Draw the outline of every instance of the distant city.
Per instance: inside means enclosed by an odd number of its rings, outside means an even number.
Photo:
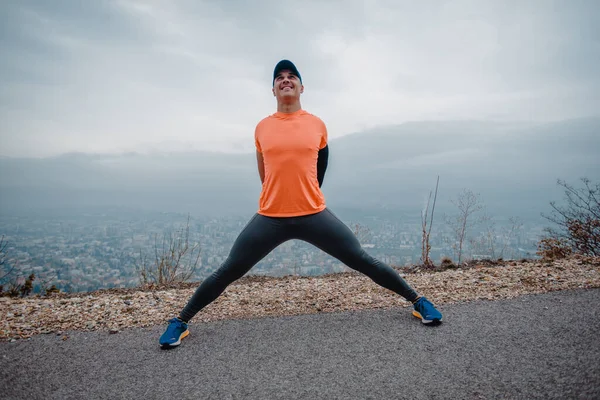
[[[156,251],[163,248],[163,239],[185,228],[188,216],[184,213],[163,212],[108,208],[100,211],[61,213],[33,213],[26,216],[0,216],[0,235],[4,235],[6,255],[5,271],[13,267],[22,279],[32,272],[37,276],[33,291],[39,290],[41,284],[54,284],[63,292],[83,292],[106,288],[140,286],[139,266],[143,257],[148,264],[154,262]],[[421,223],[419,218],[394,215],[387,217],[377,213],[344,220],[357,235],[368,253],[392,266],[410,266],[421,263]],[[463,259],[476,258],[498,258],[511,259],[534,258],[538,243],[544,227],[541,222],[525,222],[509,233],[515,224],[507,218],[494,218],[494,229],[472,228],[463,246]],[[235,239],[249,219],[238,217],[196,217],[190,214],[189,233],[190,245],[199,244],[200,254],[196,271],[190,280],[199,281],[215,271],[226,258]],[[281,245],[252,268],[247,274],[273,276],[295,275],[313,276],[350,270],[347,266],[308,243],[293,239]],[[435,219],[430,239],[432,259],[437,265],[443,257],[449,257],[456,261],[453,247],[452,226],[443,222]]]

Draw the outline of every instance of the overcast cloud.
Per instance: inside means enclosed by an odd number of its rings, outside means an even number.
[[[42,1],[3,1],[0,6],[0,154],[6,156],[48,156],[72,151],[95,152],[147,151],[154,148],[187,149],[252,150],[255,123],[275,110],[276,104],[270,90],[273,65],[284,57],[297,64],[304,81],[303,108],[320,116],[327,123],[332,138],[373,126],[431,119],[475,119],[544,121],[597,115],[600,102],[600,43],[596,20],[600,7],[597,1],[394,1],[136,1],[132,0]]]

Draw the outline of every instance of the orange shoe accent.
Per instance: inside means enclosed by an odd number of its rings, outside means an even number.
[[[420,319],[423,319],[421,315],[418,311],[415,310],[412,312],[413,316],[414,316]]]

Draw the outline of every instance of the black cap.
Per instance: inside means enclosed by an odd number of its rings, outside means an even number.
[[[292,72],[293,74],[297,76],[301,83],[302,83],[302,79],[300,74],[296,67],[291,61],[287,60],[280,60],[275,67],[273,75],[273,84],[274,86],[274,81],[277,75],[283,70],[288,70]]]

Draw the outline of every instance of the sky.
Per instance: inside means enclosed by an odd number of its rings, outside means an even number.
[[[303,108],[324,120],[331,139],[373,127],[410,121],[463,119],[543,122],[599,115],[600,93],[600,32],[595,25],[600,6],[596,0],[399,1],[310,0],[300,1],[103,0],[85,1],[8,0],[0,2],[0,155],[14,157],[47,157],[69,152],[106,153],[194,150],[254,151],[253,131],[258,121],[277,110],[271,88],[273,67],[280,59],[292,59],[301,73],[305,89],[301,99]]]

